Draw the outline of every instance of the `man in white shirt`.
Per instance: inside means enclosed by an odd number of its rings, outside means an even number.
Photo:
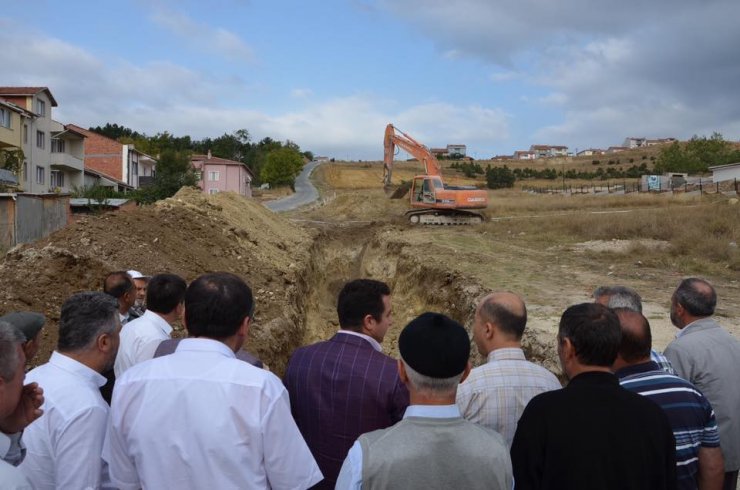
[[[32,370],[26,378],[37,383],[45,388],[44,415],[29,426],[23,434],[28,453],[19,467],[37,490],[68,489],[96,489],[108,480],[101,455],[108,421],[109,409],[98,390],[107,380],[100,374],[113,364],[119,343],[120,321],[117,312],[117,302],[107,294],[99,292],[81,292],[70,297],[62,306],[59,324],[59,336],[57,348],[47,363]]]
[[[239,360],[235,356],[246,338],[253,312],[252,290],[238,277],[229,273],[214,273],[201,276],[190,284],[186,292],[184,322],[190,337],[182,340],[174,353],[133,366],[118,380],[113,398],[111,420],[104,456],[108,463],[113,484],[122,490],[145,488],[228,489],[308,488],[323,478],[291,415],[287,392],[276,375]]]
[[[0,487],[9,490],[32,490],[30,483],[19,469],[15,467],[23,458],[25,449],[20,442],[20,433],[26,425],[40,416],[42,412],[39,408],[43,401],[42,390],[34,383],[24,387],[25,368],[25,357],[22,345],[26,340],[22,333],[6,321],[0,321]]]
[[[124,325],[133,319],[138,318],[138,314],[132,314],[131,310],[136,301],[137,293],[132,277],[125,271],[116,271],[108,274],[103,283],[103,291],[117,300],[119,316],[121,324]]]
[[[120,377],[126,370],[135,365],[146,360],[152,359],[157,348],[162,341],[170,338],[172,330],[171,324],[181,318],[183,310],[183,301],[187,284],[181,277],[173,274],[159,274],[150,279],[147,290],[147,310],[141,317],[126,324],[121,332],[121,343],[114,370],[116,378]]]

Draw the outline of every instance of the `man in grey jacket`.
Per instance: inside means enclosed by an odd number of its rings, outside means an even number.
[[[512,488],[512,471],[510,457],[503,437],[496,432],[463,419],[455,402],[457,386],[470,372],[469,354],[470,342],[466,331],[460,324],[442,314],[424,313],[409,323],[400,334],[398,342],[401,359],[398,363],[399,377],[409,390],[411,404],[407,409],[402,420],[393,426],[361,435],[349,451],[338,477],[336,489],[412,489],[451,488],[503,490]]]
[[[717,298],[716,291],[708,281],[696,277],[682,280],[671,299],[671,321],[679,330],[675,340],[665,349],[665,354],[679,375],[695,385],[709,400],[714,410],[719,428],[720,443],[725,463],[725,479],[723,489],[736,489],[740,459],[740,377],[737,370],[740,365],[740,342],[710,317],[714,314]]]

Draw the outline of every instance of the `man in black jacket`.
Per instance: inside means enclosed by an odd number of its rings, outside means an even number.
[[[531,400],[519,421],[511,451],[516,489],[608,489],[659,490],[676,488],[675,445],[671,428],[665,414],[654,402],[620,387],[618,379],[610,370],[619,349],[621,334],[619,320],[612,310],[600,304],[586,303],[569,307],[561,318],[558,335],[558,351],[563,370],[570,381],[565,388],[541,394]]]

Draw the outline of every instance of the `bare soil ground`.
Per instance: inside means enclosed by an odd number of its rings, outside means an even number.
[[[668,345],[675,332],[668,319],[669,296],[682,275],[702,275],[715,283],[720,298],[718,316],[721,324],[740,337],[740,259],[736,249],[740,231],[740,206],[721,199],[671,199],[649,196],[592,197],[530,196],[517,191],[491,191],[488,223],[472,227],[412,227],[402,217],[407,201],[388,199],[380,187],[382,168],[379,164],[323,164],[312,177],[323,194],[319,203],[279,216],[254,201],[226,193],[209,196],[187,190],[159,204],[128,213],[90,217],[33,244],[24,245],[10,251],[0,265],[4,280],[0,292],[0,313],[18,309],[42,311],[49,319],[43,349],[34,364],[45,362],[56,341],[56,328],[61,302],[76,290],[98,289],[106,272],[131,268],[150,273],[172,271],[189,280],[206,271],[227,270],[241,275],[252,287],[257,299],[257,313],[247,346],[280,375],[291,352],[300,345],[327,338],[338,328],[335,309],[336,295],[345,281],[362,276],[387,281],[393,289],[394,326],[383,345],[394,356],[398,334],[407,321],[424,311],[441,311],[470,326],[476,301],[488,291],[506,289],[523,295],[530,311],[525,346],[530,356],[558,374],[555,339],[559,316],[568,305],[589,300],[594,287],[605,284],[625,284],[641,292],[658,350]],[[407,180],[420,171],[411,164],[396,166],[393,177]],[[448,182],[475,183],[456,175]]]

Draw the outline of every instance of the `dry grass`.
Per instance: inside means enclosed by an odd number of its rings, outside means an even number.
[[[703,274],[734,275],[740,270],[740,253],[737,246],[740,241],[740,204],[731,205],[727,199],[706,196],[687,199],[676,199],[652,196],[576,197],[547,196],[522,198],[520,193],[519,199],[514,196],[493,201],[497,216],[505,212],[511,214],[511,219],[491,222],[483,227],[493,232],[522,237],[523,241],[554,246],[570,245],[590,240],[657,240],[666,242],[670,245],[664,250],[643,246],[638,243],[619,254],[601,251],[592,254],[621,256],[621,262],[628,263],[636,257],[646,266],[670,269],[686,274],[699,273]],[[610,260],[620,262],[620,257],[610,257]]]

